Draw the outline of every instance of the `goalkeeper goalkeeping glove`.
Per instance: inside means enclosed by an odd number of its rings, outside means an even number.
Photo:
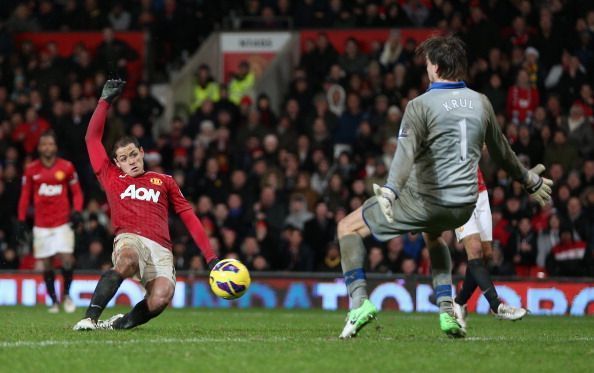
[[[378,202],[380,208],[386,219],[390,223],[394,223],[393,210],[393,205],[397,197],[395,192],[391,189],[385,186],[381,187],[377,184],[373,184],[373,190]]]
[[[534,167],[528,171],[524,183],[524,187],[530,195],[531,199],[537,202],[542,206],[543,206],[550,201],[552,192],[551,188],[553,185],[553,181],[549,179],[541,177],[540,175],[545,169],[545,165],[539,164]]]

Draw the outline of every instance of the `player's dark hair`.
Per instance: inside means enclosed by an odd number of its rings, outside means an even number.
[[[135,147],[140,148],[140,144],[137,138],[132,136],[125,136],[116,141],[113,147],[112,156],[114,159],[116,156],[116,151],[120,148],[124,147],[132,143]]]
[[[466,76],[468,63],[467,58],[465,44],[462,40],[454,36],[435,36],[426,40],[416,48],[417,55],[426,56],[431,63],[438,66],[437,75],[442,79],[454,81],[464,80]]]
[[[49,137],[53,138],[56,144],[57,144],[58,141],[57,136],[54,130],[50,129],[45,131],[40,135],[40,140],[44,137]]]

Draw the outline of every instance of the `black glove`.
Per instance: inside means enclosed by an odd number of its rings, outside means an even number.
[[[103,87],[102,93],[100,98],[103,99],[111,104],[122,92],[124,86],[126,82],[120,79],[114,80],[116,79],[107,80]]]
[[[83,217],[81,213],[77,211],[73,211],[70,216],[70,221],[73,229],[77,229],[82,223],[83,221]]]
[[[15,235],[18,243],[19,242],[23,242],[27,240],[27,225],[26,223],[21,221],[17,221],[15,224]]]
[[[216,265],[219,261],[219,259],[217,258],[215,258],[210,261],[209,261],[207,265],[208,265],[209,270],[212,270]]]

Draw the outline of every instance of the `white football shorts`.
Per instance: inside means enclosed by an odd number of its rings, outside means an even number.
[[[74,252],[74,233],[69,223],[53,228],[33,227],[33,247],[34,257],[37,259],[41,259],[48,258],[60,253],[71,254]]]
[[[467,223],[455,230],[456,236],[459,243],[462,239],[473,234],[479,234],[482,242],[492,241],[492,217],[489,202],[488,191],[483,191],[479,193],[475,209]]]
[[[156,242],[142,236],[130,233],[123,233],[116,236],[114,240],[114,247],[112,257],[112,261],[115,266],[119,254],[123,247],[129,247],[136,251],[139,259],[139,271],[135,274],[134,278],[145,285],[158,277],[164,277],[170,280],[175,287],[176,281],[176,274],[173,262],[173,257],[172,252]]]

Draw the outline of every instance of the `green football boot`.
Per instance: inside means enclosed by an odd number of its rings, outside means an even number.
[[[368,299],[363,302],[361,306],[355,309],[351,310],[347,316],[346,324],[339,338],[344,339],[353,337],[366,325],[370,322],[375,319],[378,312],[376,307]]]
[[[440,327],[442,331],[446,333],[449,337],[454,338],[462,338],[466,336],[466,332],[457,321],[455,317],[447,313],[440,313],[439,318],[440,316]]]

